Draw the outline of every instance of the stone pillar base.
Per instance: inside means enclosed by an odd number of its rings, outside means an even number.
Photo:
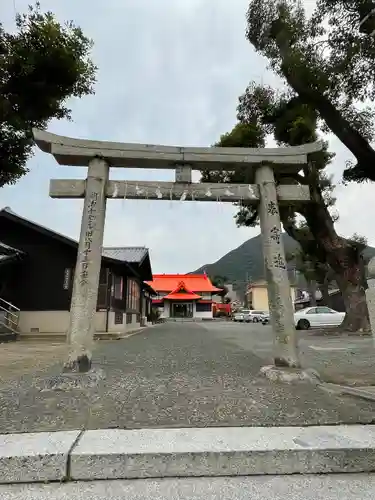
[[[101,381],[105,379],[106,377],[104,370],[97,368],[98,369],[93,368],[89,372],[81,373],[77,372],[73,373],[64,373],[42,380],[38,388],[41,392],[54,391],[68,391],[74,389],[88,389],[97,387]]]
[[[144,316],[143,315],[140,319],[140,326],[143,327],[147,325],[147,318]]]
[[[269,366],[265,366],[261,368],[260,373],[273,382],[293,383],[300,382],[308,382],[316,385],[321,383],[319,374],[316,371],[308,369],[307,370],[303,370],[299,368],[282,368],[271,365]]]

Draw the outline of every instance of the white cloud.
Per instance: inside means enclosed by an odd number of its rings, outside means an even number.
[[[99,68],[96,95],[73,101],[73,123],[52,123],[50,130],[70,136],[117,141],[187,145],[210,145],[233,126],[238,97],[252,79],[273,83],[277,81],[266,69],[266,63],[253,52],[245,37],[245,16],[248,0],[229,2],[225,0],[109,0],[102,2],[49,0],[42,2],[42,8],[54,11],[60,20],[73,19],[95,42],[93,57]],[[217,259],[257,233],[256,229],[236,229],[233,219],[235,208],[226,205],[187,203],[153,202],[109,201],[105,239],[105,245],[145,245],[150,248],[154,272],[185,272]],[[2,189],[2,205],[9,205],[19,213],[71,236],[78,237],[82,202],[69,200],[60,201],[48,199],[48,179],[84,177],[84,169],[57,166],[54,160],[40,152],[30,162],[30,173],[16,185]],[[371,203],[371,186],[353,186],[337,189],[341,216],[338,228],[346,236],[358,231],[375,244],[369,221],[375,216],[375,204]],[[111,173],[112,178],[171,180],[171,172],[120,169]],[[0,6],[0,13],[6,27],[10,27],[15,12],[11,0]],[[348,154],[338,142],[332,141],[332,146],[338,154],[339,162],[343,164]],[[25,9],[30,0],[16,0],[17,10]]]

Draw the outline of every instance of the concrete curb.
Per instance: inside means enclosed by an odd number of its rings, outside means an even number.
[[[320,388],[326,391],[326,392],[338,395],[349,395],[357,397],[363,399],[371,401],[375,401],[375,392],[366,389],[361,387],[353,387],[330,383],[324,383],[320,385]]]
[[[375,471],[375,426],[352,425],[346,426],[207,428],[123,430],[117,429],[5,435],[0,436],[0,483],[43,482],[77,480],[93,480],[180,477],[261,475],[268,474],[320,474],[346,472],[354,473]]]
[[[36,433],[0,435],[0,483],[48,482],[51,481],[61,481],[66,479],[69,459],[69,455],[80,435],[80,431],[64,431],[62,432],[46,432]]]
[[[147,330],[155,327],[159,325],[153,324],[143,327],[140,327],[130,331],[131,332],[125,333],[118,338],[121,339],[125,339],[142,332],[147,331]]]

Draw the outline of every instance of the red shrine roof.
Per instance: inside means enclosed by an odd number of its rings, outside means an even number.
[[[191,294],[202,293],[204,292],[215,293],[222,290],[213,286],[209,278],[206,274],[154,274],[152,281],[145,282],[152,287],[157,292],[169,292],[169,296],[164,297],[169,299],[171,294],[178,293],[180,298],[182,289],[189,294],[189,298],[192,299]]]

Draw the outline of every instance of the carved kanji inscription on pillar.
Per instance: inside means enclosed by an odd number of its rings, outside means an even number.
[[[270,230],[270,236],[272,240],[279,244],[280,244],[280,242],[281,234],[280,229],[275,226]]]

